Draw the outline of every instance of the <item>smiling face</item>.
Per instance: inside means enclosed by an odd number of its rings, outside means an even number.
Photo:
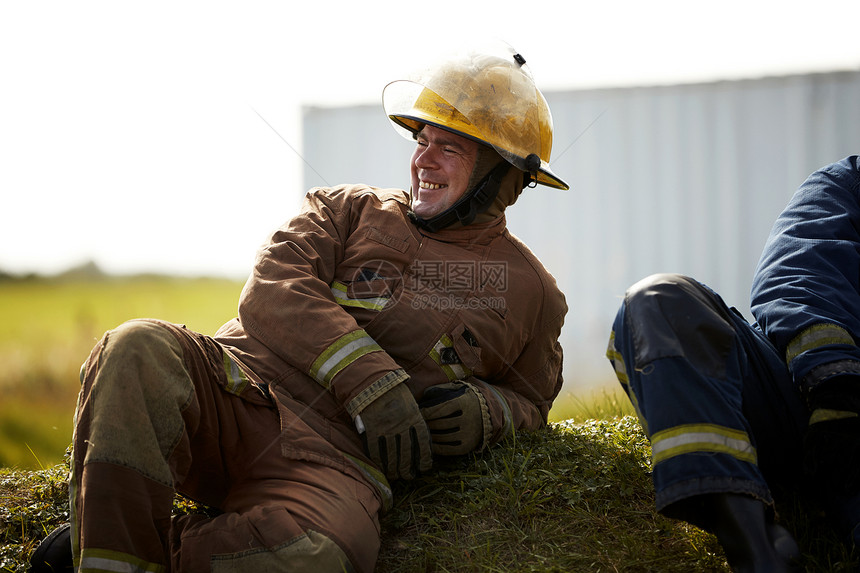
[[[416,136],[417,146],[412,156],[410,165],[412,188],[412,210],[419,217],[427,219],[445,211],[465,194],[476,159],[479,144],[472,140],[426,124]]]

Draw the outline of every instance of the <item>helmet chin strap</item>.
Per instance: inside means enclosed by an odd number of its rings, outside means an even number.
[[[436,232],[458,222],[464,226],[471,224],[477,215],[489,209],[498,194],[502,181],[512,165],[506,161],[501,161],[474,187],[472,191],[467,193],[448,209],[432,217],[425,219],[418,216],[411,210],[407,214],[416,226],[431,232]]]

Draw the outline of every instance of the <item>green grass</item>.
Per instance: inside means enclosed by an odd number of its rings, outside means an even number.
[[[79,370],[91,349],[104,332],[132,318],[151,317],[182,323],[197,331],[212,334],[224,323],[236,316],[238,299],[243,283],[232,280],[153,277],[138,277],[67,281],[33,279],[0,281],[0,318],[0,393],[0,466],[33,469],[57,463],[61,460],[71,438],[72,421],[79,384]]]
[[[562,391],[555,401],[549,413],[549,421],[554,422],[581,421],[605,419],[636,414],[629,400],[616,380],[611,375],[611,379],[601,384],[593,384],[588,391],[582,390],[575,391],[570,390]]]
[[[544,432],[521,434],[516,441],[468,458],[449,461],[429,476],[397,485],[397,504],[383,522],[383,547],[378,570],[384,572],[435,571],[678,571],[725,571],[722,554],[714,539],[700,531],[658,516],[653,510],[647,444],[634,418],[621,419],[554,424]]]

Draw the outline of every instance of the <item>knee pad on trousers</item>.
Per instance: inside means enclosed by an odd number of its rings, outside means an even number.
[[[640,281],[629,288],[625,296],[626,314],[626,326],[631,332],[635,350],[634,360],[636,368],[642,368],[657,359],[671,357],[684,357],[706,376],[721,377],[725,374],[726,359],[734,343],[735,331],[729,315],[730,311],[716,294],[707,287],[688,277],[674,274],[655,274]]]
[[[97,360],[90,362],[89,368],[94,370],[86,374],[76,432],[86,432],[87,449],[84,464],[97,461],[111,463],[134,469],[164,485],[172,485],[173,478],[166,461],[185,428],[181,413],[189,403],[193,392],[193,384],[184,366],[182,349],[172,334],[166,329],[151,321],[130,321],[107,333],[102,341],[102,348]]]

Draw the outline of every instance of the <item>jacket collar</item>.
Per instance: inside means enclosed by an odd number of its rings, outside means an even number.
[[[502,215],[491,221],[484,223],[475,223],[465,226],[458,225],[433,232],[422,229],[417,229],[421,235],[438,241],[447,243],[466,244],[487,245],[505,232],[506,228],[506,219],[504,213]]]

